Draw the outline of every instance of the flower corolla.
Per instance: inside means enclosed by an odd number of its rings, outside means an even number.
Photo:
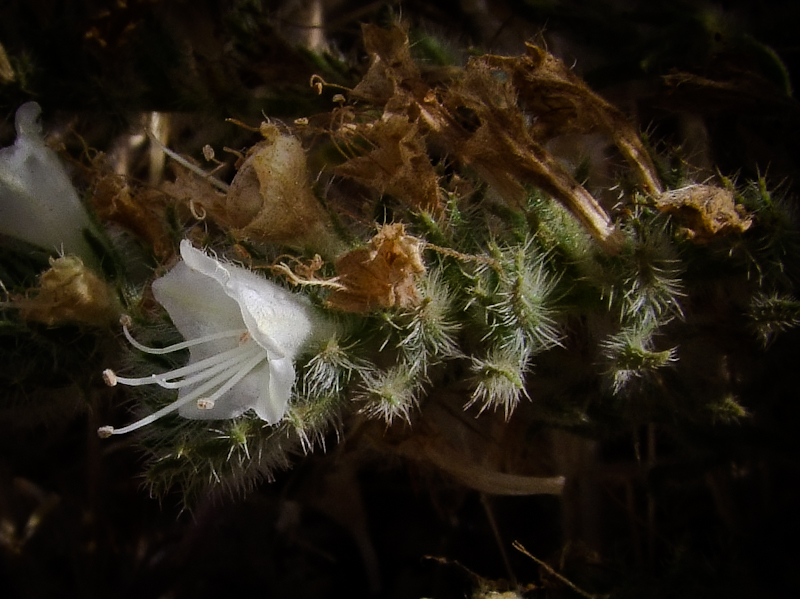
[[[185,341],[165,348],[151,348],[138,343],[128,331],[127,322],[123,322],[123,330],[130,343],[140,350],[152,354],[166,354],[189,348],[190,359],[187,365],[165,373],[136,378],[124,378],[107,369],[103,374],[107,383],[135,386],[153,384],[170,389],[179,389],[178,398],[172,403],[133,424],[117,429],[106,425],[97,430],[101,437],[130,432],[148,424],[173,411],[188,419],[226,419],[236,417],[251,409],[268,424],[278,423],[286,412],[295,378],[294,360],[303,349],[333,331],[331,326],[304,296],[292,293],[246,269],[222,262],[193,247],[189,241],[183,240],[180,247],[182,261],[151,285],[155,298],[166,310]]]
[[[42,109],[35,101],[23,104],[17,111],[15,121],[17,135],[14,145],[0,149],[0,234],[11,236],[52,251],[56,250],[79,256],[87,265],[97,260],[85,238],[86,231],[91,229],[90,219],[55,152],[47,147],[42,136],[42,129],[38,119]]]

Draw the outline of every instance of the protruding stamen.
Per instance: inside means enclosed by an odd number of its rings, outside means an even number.
[[[202,337],[182,342],[163,348],[153,348],[142,344],[135,340],[128,329],[128,325],[123,321],[123,332],[130,343],[139,350],[149,354],[160,355],[171,353],[184,349],[205,343],[232,337],[240,337],[248,331],[245,329],[236,329],[212,334]],[[129,316],[127,321],[130,322]]]
[[[213,402],[226,393],[262,362],[268,358],[265,352],[259,352],[243,364],[239,361],[233,366],[228,368],[192,391],[185,396],[130,425],[118,429],[108,426],[98,430],[98,435],[116,435],[125,434],[147,425],[191,402],[201,398],[214,388],[219,387],[212,395],[204,400]]]
[[[196,404],[198,409],[203,410],[209,410],[214,408],[215,402],[212,400],[207,398],[203,398],[197,400]]]
[[[113,426],[103,426],[99,427],[97,433],[100,438],[107,438],[114,434],[115,430]]]
[[[150,375],[145,377],[130,378],[114,375],[113,382],[130,386],[137,386],[155,384],[170,389],[181,388],[207,379],[225,370],[232,365],[247,359],[248,355],[262,351],[254,344],[236,347],[221,353],[177,369],[163,373]],[[176,382],[169,382],[192,374],[196,375]]]
[[[268,357],[263,353],[259,353],[243,365],[239,371],[229,380],[212,394],[211,396],[207,398],[207,401],[213,403],[231,389]]]

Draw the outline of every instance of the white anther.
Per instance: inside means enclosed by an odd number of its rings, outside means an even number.
[[[113,370],[109,369],[105,369],[102,374],[104,381],[107,385],[112,387],[117,385],[117,377]]]
[[[99,438],[107,438],[114,434],[114,430],[115,430],[113,426],[103,426],[98,428],[97,433]]]

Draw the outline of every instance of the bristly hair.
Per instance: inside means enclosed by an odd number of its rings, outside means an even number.
[[[363,402],[363,407],[358,411],[371,418],[381,418],[390,426],[396,418],[411,423],[411,411],[417,406],[422,385],[422,380],[416,374],[416,368],[402,362],[400,364],[384,371],[377,371],[366,375],[363,380],[363,385],[354,398],[356,402]]]
[[[476,404],[480,405],[479,414],[488,408],[501,409],[506,419],[510,417],[522,397],[529,397],[525,386],[525,375],[528,368],[529,354],[516,347],[499,345],[490,349],[486,356],[481,358],[475,356],[471,358],[471,368],[473,375],[474,390],[464,409],[467,409]]]
[[[484,339],[503,347],[513,347],[515,352],[533,355],[560,344],[560,331],[555,319],[555,292],[559,277],[549,271],[548,255],[538,252],[532,238],[528,238],[522,245],[502,247],[494,243],[489,244],[488,253],[492,260],[478,263],[472,276],[473,286],[467,290],[469,298],[466,306],[476,308],[483,326],[487,329]]]
[[[606,384],[614,395],[619,395],[632,390],[631,384],[635,381],[640,381],[658,369],[677,360],[677,348],[675,347],[660,351],[655,350],[654,335],[656,327],[653,321],[647,323],[630,326],[602,341],[600,345],[602,355],[606,363],[605,376]]]

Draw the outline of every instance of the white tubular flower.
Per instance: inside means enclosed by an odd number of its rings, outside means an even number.
[[[291,293],[245,269],[221,262],[192,247],[185,239],[180,246],[182,261],[152,285],[155,298],[167,311],[176,327],[187,341],[162,349],[149,348],[133,340],[124,321],[125,336],[139,350],[153,354],[165,354],[189,348],[190,358],[188,365],[169,372],[138,378],[123,378],[108,369],[102,374],[109,385],[123,384],[133,386],[153,384],[179,391],[177,401],[124,428],[102,427],[97,431],[101,437],[127,433],[146,425],[175,410],[183,417],[190,419],[224,419],[236,417],[250,409],[269,424],[280,422],[286,412],[295,377],[294,358],[312,341],[332,332],[331,325],[317,313],[305,296]]]
[[[18,109],[15,120],[17,138],[12,146],[0,149],[0,233],[23,240],[51,251],[56,250],[79,256],[88,264],[94,263],[96,259],[84,237],[84,231],[91,228],[90,220],[57,155],[45,145],[38,119],[42,108],[35,102],[28,102]]]

